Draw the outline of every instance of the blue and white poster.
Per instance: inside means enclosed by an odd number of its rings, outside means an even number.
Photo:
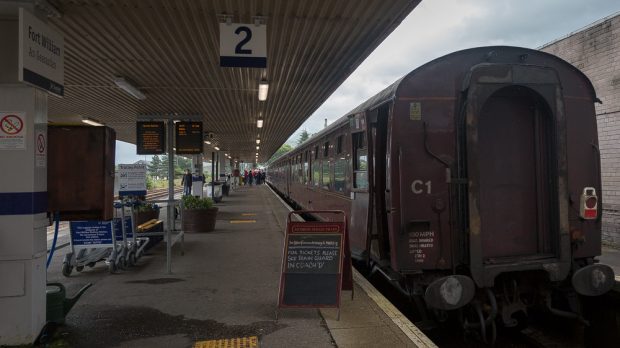
[[[71,241],[74,248],[79,249],[87,248],[112,247],[112,230],[113,226],[111,221],[71,221],[70,225]]]
[[[121,241],[123,240],[122,235],[122,233],[121,218],[113,218],[116,241]],[[130,216],[126,216],[125,219],[125,228],[126,238],[129,239],[133,237],[133,235],[132,220]]]

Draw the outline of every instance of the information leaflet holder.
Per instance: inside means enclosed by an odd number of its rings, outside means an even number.
[[[284,243],[276,320],[278,319],[279,308],[338,308],[338,321],[340,317],[341,290],[353,290],[351,262],[348,241],[348,234],[346,214],[342,211],[293,211],[288,214],[286,234]],[[328,215],[341,216],[341,221],[292,221],[292,215],[310,214],[324,216]]]

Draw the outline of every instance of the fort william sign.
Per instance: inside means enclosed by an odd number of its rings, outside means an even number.
[[[64,39],[62,35],[51,28],[32,14],[20,7],[19,12],[19,81],[38,87],[58,96],[64,96]]]

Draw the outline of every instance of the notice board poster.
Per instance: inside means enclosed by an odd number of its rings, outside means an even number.
[[[136,131],[137,153],[139,155],[152,155],[165,153],[166,144],[165,141],[165,126],[164,122],[146,121],[140,121],[136,123]]]
[[[82,248],[92,248],[109,247],[112,245],[113,231],[112,221],[70,221],[71,242],[74,248],[78,249]]]
[[[146,183],[147,164],[119,164],[118,167],[119,179],[118,177],[119,185],[119,196],[144,196],[147,194]]]
[[[203,153],[203,127],[202,122],[177,122],[175,125],[176,151],[177,154],[199,154]]]

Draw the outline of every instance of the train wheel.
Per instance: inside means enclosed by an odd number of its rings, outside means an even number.
[[[77,272],[82,272],[84,268],[84,266],[76,266],[76,268],[75,268]]]

